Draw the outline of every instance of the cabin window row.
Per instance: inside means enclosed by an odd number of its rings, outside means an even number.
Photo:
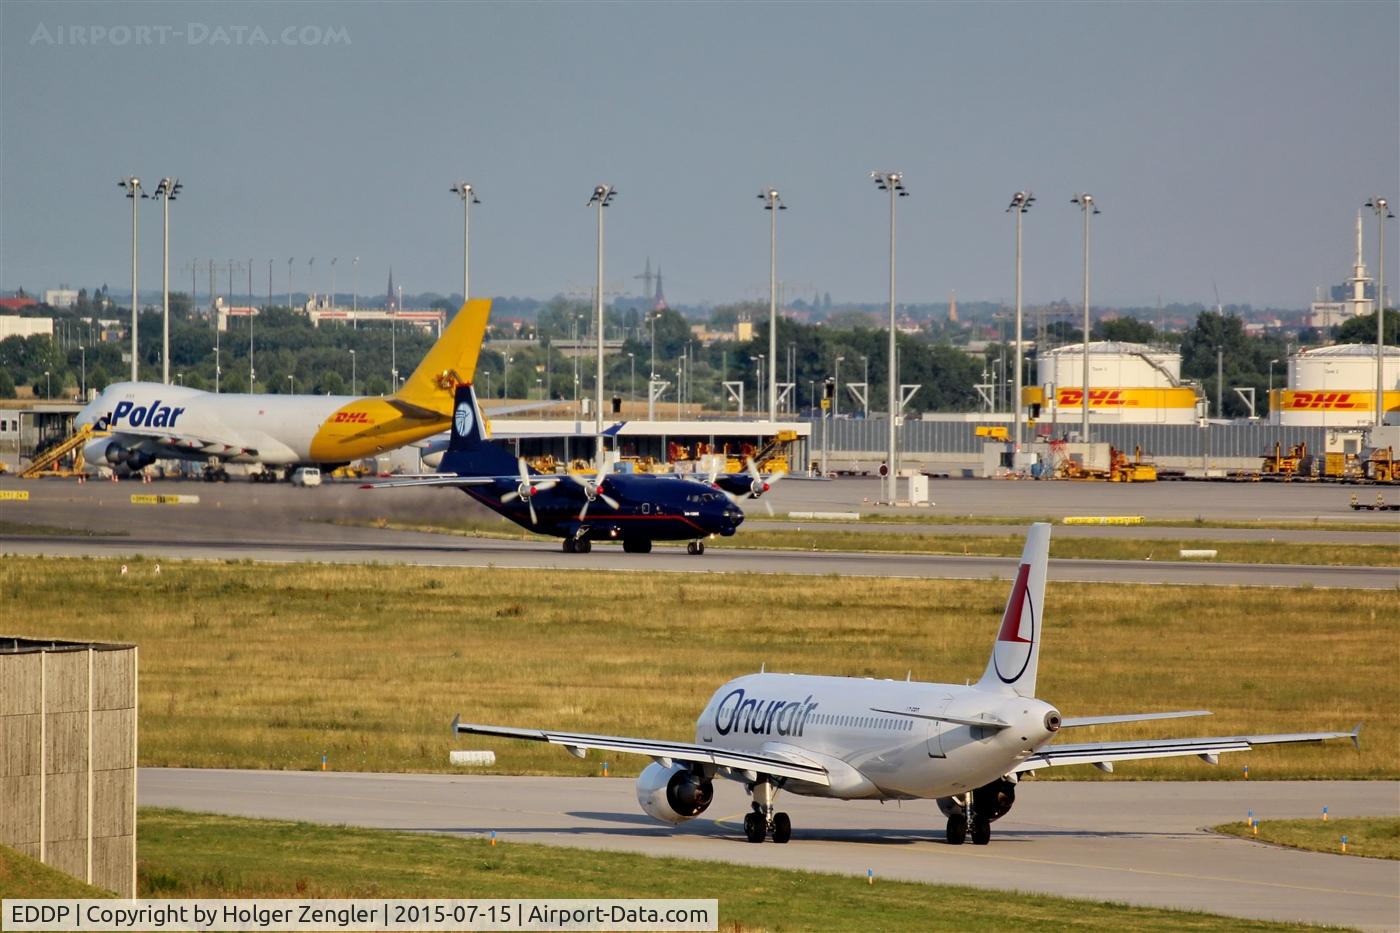
[[[817,724],[859,728],[882,729],[892,731],[911,731],[914,721],[901,719],[833,714],[814,714],[813,721]]]

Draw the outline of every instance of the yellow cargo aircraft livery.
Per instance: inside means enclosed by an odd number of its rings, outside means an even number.
[[[217,394],[159,383],[127,382],[111,384],[78,415],[75,424],[110,433],[90,441],[83,450],[87,462],[137,470],[159,459],[192,459],[216,466],[225,463],[259,463],[272,469],[308,465],[334,467],[397,448],[449,429],[456,385],[470,383],[476,367],[491,306],[491,299],[471,299],[463,307],[397,393],[384,397],[293,395]]]

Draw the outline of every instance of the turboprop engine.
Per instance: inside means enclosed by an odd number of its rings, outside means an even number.
[[[636,787],[637,799],[643,811],[648,815],[663,822],[678,824],[698,816],[705,811],[713,800],[714,792],[712,781],[680,765],[665,767],[658,763],[651,763],[638,777]]]

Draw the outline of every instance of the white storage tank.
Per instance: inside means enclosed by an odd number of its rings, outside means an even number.
[[[1152,423],[1189,424],[1195,422],[1197,393],[1192,387],[1180,385],[1181,353],[1143,344],[1109,341],[1088,343],[1090,403],[1090,415],[1093,420],[1123,423]],[[1053,417],[1070,422],[1080,418],[1084,379],[1083,369],[1084,345],[1074,343],[1045,353],[1042,380],[1055,386]],[[1042,419],[1050,416],[1042,412]]]
[[[1278,421],[1283,425],[1344,427],[1372,425],[1375,420],[1376,357],[1374,344],[1342,344],[1298,352],[1288,360],[1288,388],[1275,391],[1270,410],[1278,412]],[[1387,346],[1384,350],[1383,369],[1384,403],[1388,421],[1395,421],[1400,415],[1400,348]]]

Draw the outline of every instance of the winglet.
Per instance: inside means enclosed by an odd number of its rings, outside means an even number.
[[[1357,752],[1359,753],[1360,748],[1359,743],[1359,734],[1364,723],[1359,721],[1350,734],[1350,737]]]
[[[451,724],[451,731],[454,737],[458,734],[458,729],[460,721],[460,714],[455,714]]]

